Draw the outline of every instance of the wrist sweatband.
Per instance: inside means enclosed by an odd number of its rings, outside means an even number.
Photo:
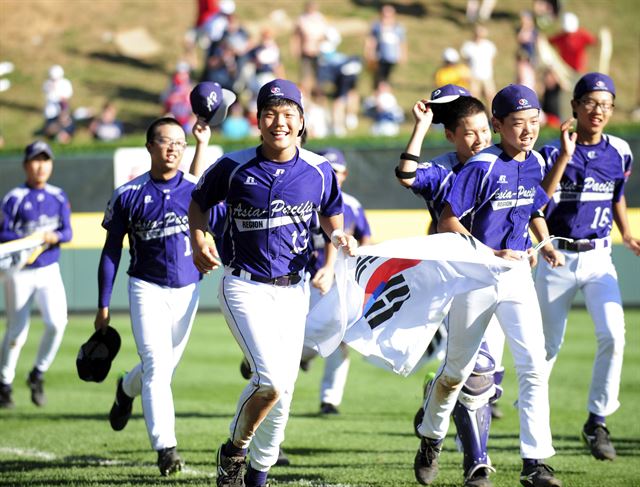
[[[416,177],[416,171],[408,172],[400,171],[398,167],[396,167],[395,170],[395,174],[398,179],[411,179]]]
[[[420,161],[420,157],[409,153],[404,152],[400,155],[400,159],[403,160],[408,160],[413,161],[419,163]]]
[[[530,220],[530,221],[536,218],[544,218],[545,216],[543,211],[541,210],[537,210],[531,215]]]

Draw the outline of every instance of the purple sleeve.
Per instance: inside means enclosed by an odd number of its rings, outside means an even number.
[[[324,216],[333,216],[343,213],[343,203],[342,194],[340,189],[334,172],[328,162],[320,165],[324,180],[324,192],[322,196],[321,207],[319,213]]]
[[[559,150],[556,146],[552,145],[546,145],[539,151],[544,161],[544,174],[547,175],[555,163],[557,159],[559,154]]]
[[[117,235],[107,231],[107,235],[101,256],[98,271],[98,289],[99,293],[98,304],[98,308],[108,307],[110,302],[113,286],[117,272],[121,256],[122,248],[122,235]]]
[[[426,200],[433,200],[439,189],[444,179],[448,173],[440,165],[429,163],[418,167],[416,171],[416,176],[410,188],[416,195],[420,195]]]
[[[7,198],[3,203],[2,208],[0,214],[0,242],[5,242],[13,240],[20,238],[20,235],[19,235],[11,229],[13,207],[16,203],[16,198]]]
[[[482,183],[485,173],[483,166],[477,163],[467,163],[458,174],[455,179],[450,192],[446,200],[450,205],[455,216],[459,219],[471,210],[475,208],[479,202],[484,201],[487,195],[483,195],[484,189]]]
[[[64,196],[64,203],[61,209],[61,226],[55,231],[58,235],[60,244],[71,241],[72,237],[72,229],[70,220],[71,212],[70,203],[65,193]]]
[[[536,193],[534,197],[534,200],[532,208],[532,213],[540,209],[547,204],[550,199],[546,193],[541,186],[536,186]]]
[[[207,169],[201,177],[191,195],[193,200],[197,203],[202,211],[206,211],[217,203],[226,199],[229,187],[231,172],[237,163],[234,160],[223,157]]]

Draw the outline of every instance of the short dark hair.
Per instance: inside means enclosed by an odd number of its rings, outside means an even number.
[[[168,125],[174,125],[179,127],[184,130],[180,123],[176,119],[172,117],[163,117],[155,120],[150,124],[147,130],[146,135],[146,143],[152,143],[155,136],[157,128],[161,126]]]
[[[291,106],[297,108],[298,112],[302,118],[304,115],[302,108],[295,102],[285,98],[271,97],[267,99],[267,100],[258,112],[257,115],[260,119],[262,111],[269,108],[285,106]]]
[[[460,97],[448,103],[438,104],[430,104],[431,108],[434,113],[433,123],[442,123],[447,130],[455,131],[461,119],[481,113],[487,113],[484,105],[481,101],[474,97],[468,96],[460,96]]]

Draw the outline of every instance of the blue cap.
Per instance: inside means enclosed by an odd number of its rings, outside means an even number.
[[[43,141],[37,140],[26,146],[25,151],[24,158],[24,162],[26,162],[33,159],[37,156],[44,153],[48,158],[53,160],[53,153],[50,147],[47,143]]]
[[[296,84],[288,80],[280,79],[274,79],[261,87],[258,94],[257,101],[257,110],[259,114],[269,99],[280,98],[289,100],[297,104],[301,109],[303,111],[302,95]]]
[[[201,82],[194,87],[190,94],[190,100],[193,113],[197,116],[203,119],[208,123],[213,126],[220,124],[226,117],[229,106],[235,102],[237,96],[232,92],[222,88],[217,82]]]
[[[540,105],[536,93],[525,85],[511,84],[498,92],[495,96],[492,102],[492,113],[494,117],[501,118],[506,117],[509,113],[532,109],[540,109]]]
[[[336,148],[331,147],[317,152],[318,154],[323,156],[328,160],[335,172],[342,172],[346,171],[347,167],[347,163],[343,152]]]
[[[448,84],[438,88],[431,93],[431,99],[427,103],[447,103],[452,101],[462,96],[469,97],[471,95],[468,90],[460,86],[452,84]]]
[[[608,76],[604,74],[596,72],[586,74],[576,83],[573,94],[573,98],[576,100],[580,99],[584,94],[595,91],[605,91],[611,93],[614,98],[616,94],[613,80]]]

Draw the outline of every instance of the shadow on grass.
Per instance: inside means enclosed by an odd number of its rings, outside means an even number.
[[[412,2],[402,3],[394,1],[372,0],[352,0],[352,4],[362,7],[378,10],[384,5],[389,5],[393,6],[399,15],[403,15],[422,18],[428,16],[428,10],[424,2],[420,2],[416,1]]]
[[[134,67],[141,69],[155,71],[165,73],[163,65],[155,62],[148,62],[131,58],[117,54],[104,52],[95,51],[87,54],[89,58],[114,64]]]
[[[0,107],[3,107],[18,110],[25,112],[34,113],[42,113],[43,106],[24,103],[17,101],[14,99],[12,100],[6,99],[4,100],[0,100]],[[44,121],[44,115],[43,118]]]

